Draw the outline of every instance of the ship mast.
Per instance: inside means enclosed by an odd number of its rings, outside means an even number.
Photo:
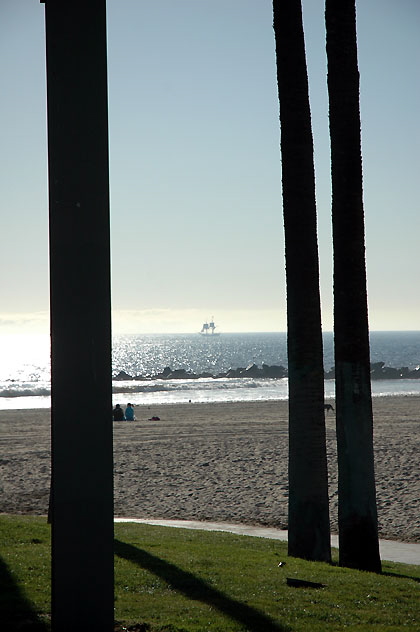
[[[214,331],[216,327],[214,323],[214,318],[212,315],[212,320],[210,322],[209,327],[211,330],[212,334],[214,334]]]

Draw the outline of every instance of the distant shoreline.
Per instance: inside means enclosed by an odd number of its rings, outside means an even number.
[[[269,394],[262,397],[255,396],[255,389],[245,389],[245,396],[242,390],[237,388],[233,390],[234,395],[229,398],[229,392],[223,387],[213,392],[211,398],[199,398],[200,390],[191,387],[197,383],[191,379],[190,390],[182,389],[174,395],[174,391],[171,387],[167,389],[163,386],[169,383],[164,380],[159,388],[151,388],[152,397],[149,396],[148,381],[132,381],[132,386],[121,382],[121,387],[115,384],[112,389],[112,397],[114,404],[130,401],[136,406],[154,407],[159,406],[182,406],[191,402],[196,404],[225,405],[237,404],[248,405],[288,402],[287,382],[281,393]],[[51,398],[49,393],[42,396],[34,395],[7,397],[0,397],[0,414],[10,411],[25,412],[49,411],[51,407]],[[372,400],[385,399],[420,398],[420,390],[412,387],[420,386],[420,382],[415,380],[402,382],[402,380],[395,382],[408,388],[397,393],[394,387],[388,393],[385,387],[394,383],[390,380],[372,382]],[[325,380],[325,401],[335,401],[334,380]],[[271,383],[267,379],[267,384]]]

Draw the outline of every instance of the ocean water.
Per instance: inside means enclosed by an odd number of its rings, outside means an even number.
[[[232,368],[244,368],[254,363],[260,367],[264,364],[287,366],[286,333],[226,334],[211,338],[193,334],[168,334],[116,336],[113,340],[113,377],[122,371],[132,376],[142,376],[142,380],[113,381],[114,402],[154,405],[162,403],[245,401],[286,400],[289,392],[287,379],[213,378],[166,380],[151,378],[166,368],[181,369],[197,374],[208,372],[215,376]],[[50,407],[49,335],[18,335],[0,336],[0,409],[45,408]],[[371,362],[384,362],[387,367],[416,369],[420,364],[420,332],[371,332]],[[373,396],[420,394],[420,379],[405,380],[373,380],[372,385]],[[324,364],[326,371],[334,365],[332,333],[324,333]],[[334,380],[325,380],[326,398],[334,398]]]

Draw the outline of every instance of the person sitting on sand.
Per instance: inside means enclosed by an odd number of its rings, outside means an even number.
[[[116,404],[115,408],[113,410],[113,420],[116,421],[123,421],[125,418],[123,409],[121,408],[119,404]]]
[[[128,421],[133,421],[135,420],[134,411],[133,405],[130,403],[128,403],[126,408],[125,411],[125,419]]]

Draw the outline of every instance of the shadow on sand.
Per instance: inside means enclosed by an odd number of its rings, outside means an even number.
[[[289,632],[290,628],[281,625],[262,612],[243,603],[236,601],[225,594],[212,587],[204,581],[191,573],[185,571],[174,565],[143,550],[115,539],[115,552],[118,556],[136,564],[156,575],[167,582],[175,589],[190,599],[200,601],[209,605],[238,622],[251,632]]]

